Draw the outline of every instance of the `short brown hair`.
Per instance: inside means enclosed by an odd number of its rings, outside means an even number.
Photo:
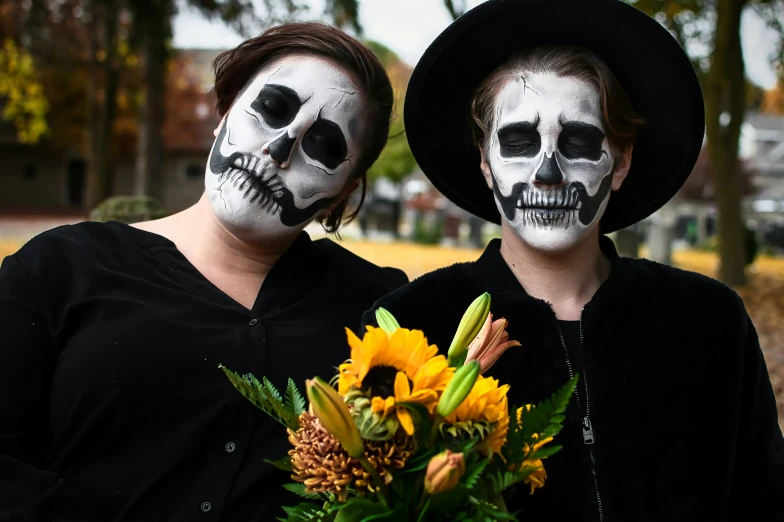
[[[529,49],[512,56],[489,75],[476,90],[471,107],[471,112],[474,124],[474,139],[479,146],[483,147],[485,137],[492,127],[494,115],[494,100],[508,80],[525,72],[534,73],[552,73],[559,77],[568,77],[583,80],[594,86],[599,91],[600,105],[609,143],[615,154],[621,153],[633,144],[644,121],[635,111],[627,95],[607,65],[590,51],[578,46],[548,45]]]
[[[231,50],[222,53],[214,60],[215,78],[214,90],[217,96],[217,112],[222,117],[227,113],[237,97],[263,66],[284,57],[297,54],[323,57],[344,68],[354,79],[364,94],[367,107],[366,118],[369,126],[363,138],[363,150],[348,182],[361,179],[361,194],[356,209],[346,217],[347,198],[320,222],[328,233],[335,233],[344,221],[349,222],[357,216],[366,196],[367,171],[378,158],[387,142],[394,100],[392,87],[386,71],[375,55],[366,46],[342,31],[322,23],[308,22],[304,23],[289,23],[270,28],[257,37],[248,40]]]

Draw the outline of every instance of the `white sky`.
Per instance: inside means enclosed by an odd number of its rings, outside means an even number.
[[[360,6],[360,21],[365,32],[364,37],[382,43],[391,49],[410,65],[414,66],[427,47],[451,21],[442,0],[362,0]],[[777,36],[774,31],[767,28],[764,21],[748,10],[743,17],[741,31],[747,74],[753,82],[765,88],[773,88],[776,83],[776,78],[768,58],[775,49]],[[241,42],[243,38],[220,21],[209,21],[196,12],[185,10],[174,21],[174,45],[179,48],[230,48]],[[323,0],[308,0],[309,14],[306,18],[317,19],[323,11]],[[468,0],[469,8],[477,5],[484,0]]]

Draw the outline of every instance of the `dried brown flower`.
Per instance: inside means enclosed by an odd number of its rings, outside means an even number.
[[[288,430],[289,440],[293,447],[289,452],[293,471],[292,479],[305,485],[309,492],[334,492],[340,500],[345,500],[349,486],[353,488],[361,495],[375,490],[372,478],[359,461],[349,456],[334,436],[325,429],[314,415],[304,411],[299,420],[300,429],[296,431]],[[371,464],[388,484],[392,479],[389,470],[402,468],[415,449],[413,438],[406,436],[402,431],[388,441],[367,441],[365,454]]]

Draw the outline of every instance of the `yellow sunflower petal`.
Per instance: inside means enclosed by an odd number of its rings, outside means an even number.
[[[380,397],[373,397],[371,401],[371,408],[373,413],[381,413],[385,411],[385,400]]]
[[[395,407],[396,402],[395,398],[390,396],[385,400],[384,405],[384,415],[386,415],[390,413]]]
[[[402,407],[398,407],[396,410],[397,416],[401,426],[406,432],[408,435],[412,435],[414,432],[414,426],[412,417],[410,412],[406,409]]]
[[[407,377],[404,372],[398,371],[395,378],[394,385],[395,398],[398,402],[402,402],[407,401],[411,393],[409,382]]]

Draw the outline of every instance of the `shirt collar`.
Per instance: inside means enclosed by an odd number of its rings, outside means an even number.
[[[541,305],[550,306],[543,300],[528,295],[509,267],[500,252],[501,239],[494,239],[488,245],[483,253],[477,261],[473,263],[476,276],[482,280],[484,286],[491,295],[505,295],[510,298],[534,301]],[[610,296],[618,296],[623,290],[624,285],[620,284],[623,278],[624,266],[623,260],[618,254],[613,242],[609,237],[602,235],[599,239],[600,250],[611,262],[610,274],[597,291],[589,304],[592,307],[610,300]]]

